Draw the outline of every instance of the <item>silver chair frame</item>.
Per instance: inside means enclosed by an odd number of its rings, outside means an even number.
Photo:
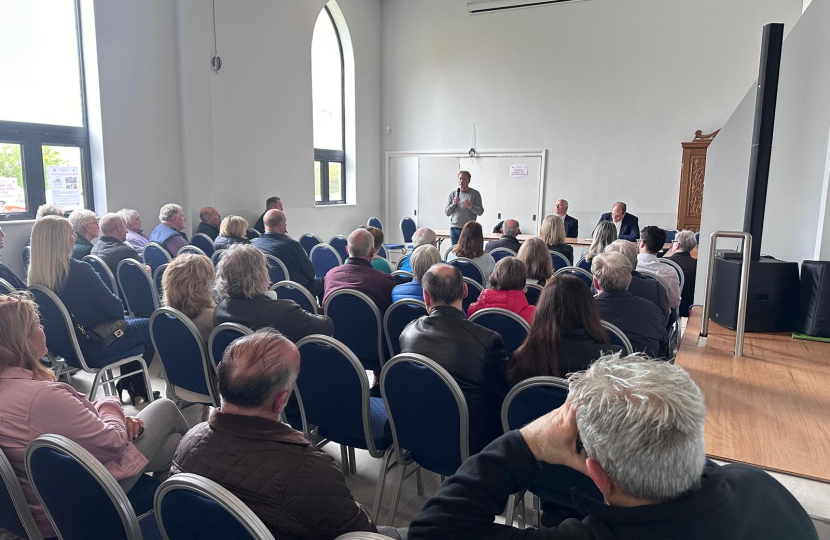
[[[277,257],[269,254],[264,254],[264,255],[268,264],[275,264],[280,267],[283,272],[285,279],[279,281],[290,281],[290,276],[288,270],[284,263]],[[278,281],[274,283],[279,283]],[[269,275],[270,277],[270,270]]]
[[[382,222],[380,219],[374,216],[371,216],[367,221],[366,227],[367,226],[375,226],[371,224],[372,220],[376,220],[381,226],[379,227],[378,228],[382,230]]]
[[[471,285],[479,289],[479,294],[484,291],[484,287],[478,282],[472,279],[467,277],[463,277],[463,281],[468,285],[468,290]]]
[[[206,478],[190,473],[181,473],[171,477],[163,482],[155,494],[154,501],[154,510],[156,522],[163,539],[171,540],[165,529],[162,508],[164,497],[174,490],[187,490],[209,499],[218,504],[241,524],[254,539],[261,540],[274,540],[273,536],[259,517],[236,496],[220,485]]]
[[[401,275],[408,276],[414,279],[414,273],[408,271],[402,270],[395,270],[389,275],[396,276]]]
[[[615,335],[623,342],[623,346],[625,350],[625,354],[629,355],[633,354],[633,347],[630,341],[624,333],[617,327],[611,323],[607,321],[601,320],[601,324],[606,331],[611,333]]]
[[[205,252],[196,246],[191,244],[183,246],[178,252],[176,256],[189,253],[203,256],[208,257]]]
[[[324,244],[323,240],[320,237],[313,233],[304,233],[298,238],[298,242],[302,245],[301,240],[305,237],[310,237],[316,239],[318,242],[318,244]],[[311,252],[310,248],[307,253],[310,259],[310,250]],[[312,246],[312,250],[313,248],[315,246]],[[304,250],[305,252],[305,248],[303,248]]]
[[[447,259],[449,254],[455,246],[454,245],[450,245],[444,252],[442,257],[442,261],[447,262],[448,262]],[[442,240],[444,239],[438,239],[440,240],[438,241]]]
[[[136,266],[145,277],[152,291],[158,291],[154,278],[150,274],[146,269],[144,265],[133,259],[125,259],[120,261],[117,267],[118,283],[121,288],[121,290],[126,291],[122,283],[121,274],[121,268],[127,265]],[[128,313],[132,316],[135,316],[134,312],[130,306],[129,295],[125,292],[124,293],[124,302],[126,305]],[[159,298],[158,294],[153,294],[154,311],[159,308]]]
[[[87,262],[92,261],[99,266],[110,283],[109,290],[117,296],[120,296],[117,282],[110,269],[104,261],[98,256],[89,254],[83,257],[83,261]],[[98,274],[98,271],[94,265],[93,268]]]
[[[298,283],[290,280],[289,278],[272,285],[269,290],[277,293],[277,297],[279,298],[279,289],[291,287],[296,289],[304,296],[305,296],[312,306],[314,315],[319,314],[319,307],[316,298],[304,287]]]
[[[504,257],[508,256],[517,257],[517,253],[509,248],[503,247],[493,248],[489,253],[497,261],[501,259],[496,259],[493,253],[508,253]]]
[[[395,271],[401,271],[401,268],[406,259],[404,253],[404,256],[399,257],[396,262],[395,265]]]
[[[212,255],[211,256],[211,261],[215,267],[217,266],[226,249],[216,249]]]
[[[153,273],[153,280],[154,286],[158,293],[159,298],[161,298],[163,293],[162,283],[160,279],[163,275],[170,263],[165,263],[156,268],[156,269]]]
[[[383,319],[378,308],[375,304],[366,294],[356,290],[350,289],[342,289],[332,293],[327,297],[323,307],[324,314],[330,317],[328,311],[330,303],[337,298],[341,296],[348,295],[357,297],[369,306],[375,317],[378,329],[377,344],[378,356],[381,369],[384,365],[383,344]],[[335,323],[334,319],[332,322]]]
[[[382,534],[369,532],[351,532],[340,535],[334,539],[337,540],[390,540],[389,537]]]
[[[245,237],[250,240],[261,237],[261,233],[257,230],[253,228],[249,227],[246,230]],[[249,238],[250,234],[254,234],[253,238]]]
[[[343,261],[340,256],[336,249],[329,245],[324,243],[320,243],[312,247],[309,253],[309,258],[312,262],[313,266],[313,258],[312,256],[315,251],[319,249],[325,249],[330,250],[336,257],[337,262],[338,260],[338,265],[342,265]]]
[[[544,289],[544,287],[538,285],[532,284],[526,284],[526,289],[534,289],[539,291],[540,297],[541,295],[541,294]]]
[[[422,307],[426,315],[429,313],[424,302],[419,300],[409,298],[407,299],[402,299],[395,302],[385,311],[383,318],[383,330],[387,345],[390,354],[393,354],[393,350],[391,336],[388,329],[388,322],[390,314],[397,306],[406,305],[416,305]]]
[[[585,271],[589,273],[592,273],[585,270],[583,269],[578,266],[580,262],[587,262],[584,255],[580,257],[573,266]]]
[[[663,258],[658,258],[658,261],[663,264],[667,265],[673,268],[677,275],[679,282],[679,289],[681,293],[684,287],[685,281],[685,276],[681,267],[675,262],[669,259]]]
[[[9,294],[15,292],[17,289],[13,286],[7,281],[2,279],[0,279],[0,294]]]
[[[0,448],[0,476],[5,485],[11,501],[16,511],[18,517],[26,533],[30,540],[43,540],[34,518],[32,514],[15,472],[9,461]],[[17,538],[13,533],[9,533],[11,538]],[[0,538],[5,538],[5,535],[0,535]]]
[[[456,266],[453,263],[457,261],[471,263],[480,273],[482,281],[479,282],[482,288],[486,288],[487,277],[480,265],[471,259],[464,257],[456,257],[456,258],[446,263],[452,266]]]
[[[672,327],[672,330],[669,336],[669,356],[668,360],[672,363],[678,349],[679,349],[680,333],[680,318],[677,308],[670,308],[671,313],[675,314],[675,321]],[[658,283],[662,291],[666,294],[666,298],[668,298],[668,288],[661,278],[654,274],[647,272],[641,272],[640,274],[642,278],[653,281]]]
[[[571,264],[567,257],[556,251],[550,250],[548,250],[551,256],[553,262],[553,259],[562,259],[560,260],[566,264],[563,268],[571,266]],[[554,265],[554,271],[556,271],[555,264]]]
[[[144,249],[145,253],[148,246],[152,246],[161,250],[163,254],[167,257],[167,263],[172,262],[172,257],[170,253],[161,245],[155,242],[149,242],[145,245]]]
[[[191,241],[191,246],[193,241],[197,237],[205,239],[212,247],[214,243],[214,242],[209,236],[203,233],[195,233],[192,238]],[[214,253],[216,250],[214,247],[213,249]],[[197,246],[193,245],[195,246],[193,247],[199,247]],[[205,255],[207,255],[206,252]]]
[[[208,344],[208,356],[211,361],[213,366],[217,366],[220,360],[218,362],[213,356],[213,345],[216,335],[225,330],[234,330],[239,332],[243,335],[250,335],[254,333],[254,331],[248,327],[237,323],[227,322],[219,325],[214,328],[209,337]]]
[[[335,235],[330,238],[328,243],[331,247],[337,251],[332,245],[332,240],[336,240],[335,239],[348,241],[347,237],[343,235]],[[341,255],[341,260],[343,260],[343,258]],[[310,257],[310,252],[309,255]]]
[[[529,334],[530,326],[527,321],[514,312],[501,308],[487,308],[475,312],[467,319],[471,322],[476,322],[477,319],[487,315],[498,315],[507,317],[521,324]]]
[[[564,273],[576,273],[584,276],[593,280],[593,275],[589,272],[583,269],[576,266],[568,266],[557,270],[554,272],[554,276]]]

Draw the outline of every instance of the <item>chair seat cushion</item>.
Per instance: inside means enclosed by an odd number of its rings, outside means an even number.
[[[402,249],[404,248],[404,244],[386,244],[386,248],[389,249]]]
[[[147,513],[153,509],[155,494],[160,484],[155,478],[143,473],[134,486],[132,487],[127,495],[137,516]]]
[[[370,427],[375,446],[378,451],[385,451],[392,443],[391,429],[389,425],[386,409],[381,398],[370,397]],[[320,427],[320,435],[334,442],[355,448],[366,449],[367,446],[364,434],[340,433],[334,430],[328,429],[324,429]]]

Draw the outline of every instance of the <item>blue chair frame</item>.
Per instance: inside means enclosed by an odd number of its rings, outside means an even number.
[[[304,310],[311,314],[315,315],[319,315],[319,307],[316,298],[304,287],[298,283],[286,279],[272,285],[269,290],[276,292],[277,298],[293,300],[296,303]]]
[[[511,257],[515,257],[518,255],[514,251],[508,248],[503,247],[499,247],[494,249],[489,252],[497,264],[502,258]]]
[[[119,262],[117,269],[118,283],[123,294],[123,299],[129,314],[135,317],[144,317],[149,318],[155,310],[159,308],[159,299],[158,290],[153,278],[147,271],[141,263],[132,259],[126,259]],[[126,275],[127,271],[134,272],[139,282],[135,283],[128,282]],[[137,294],[145,294],[149,293],[149,299],[143,299]],[[141,292],[139,288],[146,287],[146,292]],[[137,276],[142,276],[146,281],[142,283],[141,278]],[[133,270],[126,270],[129,266]]]
[[[324,278],[328,271],[344,263],[335,249],[327,244],[320,243],[314,246],[311,250],[309,256],[315,269],[315,276],[319,278]],[[324,261],[320,260],[320,264],[315,264],[315,253],[319,253],[323,253],[324,252],[335,257],[337,265],[323,267],[322,262]]]
[[[515,313],[501,308],[487,308],[475,312],[468,320],[498,333],[502,336],[508,356],[512,355],[515,351],[525,340],[530,330],[530,326],[525,320]],[[524,334],[520,340],[515,339],[519,336],[507,336],[503,335],[492,321],[498,320],[509,325],[518,326],[524,330]],[[493,320],[494,316],[499,318]]]
[[[383,329],[390,357],[395,356],[401,353],[399,340],[401,332],[410,322],[428,314],[424,301],[409,299],[402,299],[395,302],[388,308],[383,317]],[[417,317],[406,319],[407,323],[402,325],[396,320],[397,314],[400,310],[405,310],[409,312],[418,312]]]
[[[191,245],[192,245],[200,249],[206,256],[211,257],[215,251],[213,240],[210,237],[203,233],[195,233],[191,239]]]
[[[623,347],[625,355],[633,354],[633,347],[630,341],[624,333],[618,327],[607,321],[601,320],[602,325],[608,333],[612,344]]]
[[[560,269],[554,272],[554,276],[566,273],[574,275],[579,278],[590,288],[593,284],[593,275],[589,272],[581,268],[574,266],[569,266]]]
[[[270,254],[264,253],[266,260],[270,282],[271,285],[290,279],[287,268],[283,262],[278,258]]]
[[[457,267],[461,272],[463,277],[469,278],[479,283],[485,289],[487,285],[485,282],[485,273],[481,267],[471,259],[463,257],[457,257],[446,264]],[[470,270],[471,268],[478,272],[478,276],[471,275]]]
[[[553,268],[554,272],[560,269],[567,267],[571,265],[570,261],[565,256],[558,252],[551,250],[549,250],[552,260]]]
[[[324,306],[324,313],[331,318],[334,325],[334,338],[346,345],[367,369],[373,369],[378,370],[382,368],[385,358],[383,347],[383,321],[379,310],[372,300],[365,294],[359,291],[350,289],[342,289],[330,294],[326,299]],[[374,316],[377,330],[377,336],[368,337],[365,324],[368,321],[360,321],[362,330],[355,331],[350,325],[358,323],[350,312],[349,318],[338,323],[339,318],[332,317],[330,313],[331,304],[341,297],[349,297],[362,301]],[[378,365],[374,363],[376,355]]]
[[[542,286],[531,284],[526,285],[525,295],[530,305],[536,306],[541,296],[543,290]]]
[[[340,257],[341,261],[345,261],[348,257],[347,249],[346,249],[348,242],[347,237],[343,235],[334,235],[329,241],[330,246],[335,249]]]
[[[100,257],[91,254],[83,257],[83,261],[88,263],[98,275],[110,291],[117,296],[120,296],[115,278],[107,265]]]
[[[312,249],[315,245],[324,243],[320,237],[312,233],[305,233],[300,236],[298,241],[303,248],[306,252],[309,257]]]
[[[0,508],[0,514],[6,518],[0,521],[0,528],[9,531],[14,536],[30,540],[43,540],[15,472],[1,448],[0,451],[0,480],[3,484],[0,494],[0,500],[3,504]]]
[[[233,341],[243,336],[252,334],[253,330],[245,326],[238,323],[227,322],[216,326],[209,336],[208,345],[208,354],[215,369],[222,360],[224,352]],[[234,339],[227,339],[232,336]],[[221,348],[221,352],[216,349]]]
[[[172,262],[172,257],[168,251],[161,245],[155,242],[149,242],[144,246],[143,256],[145,263],[150,266],[153,271],[162,264]]]

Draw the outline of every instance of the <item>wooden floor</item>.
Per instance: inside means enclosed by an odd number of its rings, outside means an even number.
[[[714,323],[710,324],[709,336],[704,348],[697,345],[703,309],[696,306],[688,322],[676,363],[688,371],[704,393],[707,411],[706,428],[706,451],[709,456],[727,461],[748,463],[763,468],[830,483],[830,344],[795,340],[788,334],[746,334],[744,358],[733,357],[735,333]]]

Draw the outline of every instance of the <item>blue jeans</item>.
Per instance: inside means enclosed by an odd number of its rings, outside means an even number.
[[[456,245],[459,239],[462,229],[462,228],[455,227],[451,227],[450,231],[450,235],[451,245]]]

